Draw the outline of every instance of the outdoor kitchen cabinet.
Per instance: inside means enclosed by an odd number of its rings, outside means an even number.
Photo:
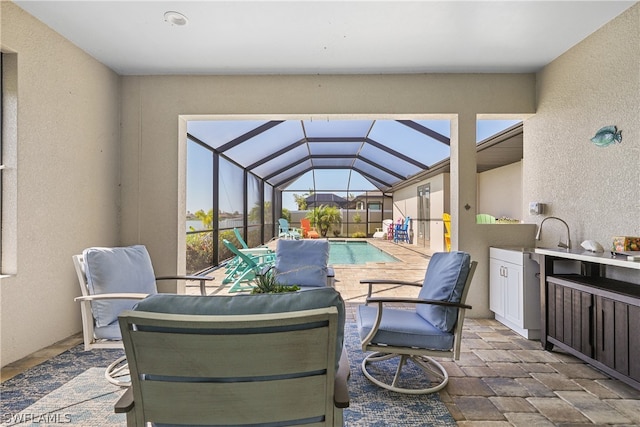
[[[606,258],[592,256],[586,259],[570,258],[578,261],[579,274],[559,274],[554,271],[554,262],[568,258],[564,252],[560,254],[545,253],[540,257],[541,311],[542,330],[541,342],[545,349],[550,350],[556,346],[581,359],[612,376],[640,390],[640,285],[605,277],[603,264],[639,270],[640,266],[637,262],[627,262],[626,259]]]
[[[539,281],[537,277],[539,270],[538,264],[531,259],[531,253],[521,249],[515,249],[491,247],[489,263],[490,275],[490,293],[489,300],[490,310],[494,312],[495,319],[507,326],[514,331],[528,339],[538,339],[540,335],[540,302]]]

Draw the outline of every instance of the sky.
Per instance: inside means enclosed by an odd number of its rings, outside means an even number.
[[[331,192],[344,196],[348,193],[357,194],[364,191],[377,189],[358,172],[346,170],[316,170],[307,172],[290,185],[283,194],[283,207],[292,210],[297,209],[294,199],[293,194],[304,194],[314,187],[314,177],[316,192]],[[212,176],[213,169],[212,162],[212,156],[210,152],[194,143],[189,143],[187,150],[187,211],[194,212],[201,209],[207,211],[213,207],[212,192],[213,185]],[[220,187],[220,210],[227,212],[242,211],[242,173],[241,169],[232,164],[221,159],[220,164],[220,170],[223,177]],[[477,124],[477,142],[481,141],[515,124],[519,120],[479,120]],[[449,121],[443,120],[419,122],[445,136],[450,137],[450,126]],[[255,122],[247,122],[242,131],[255,126]],[[234,135],[226,135],[227,140],[233,139]],[[375,137],[384,138],[383,134]],[[255,154],[259,159],[262,154]],[[448,157],[448,152],[444,156]]]

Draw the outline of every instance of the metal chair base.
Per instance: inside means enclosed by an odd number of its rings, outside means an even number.
[[[444,367],[431,357],[414,355],[404,355],[389,353],[374,352],[366,356],[362,362],[361,367],[363,374],[373,383],[385,389],[399,393],[410,394],[427,394],[437,392],[447,385],[449,376]],[[432,377],[435,377],[438,381],[434,386],[426,388],[407,388],[399,386],[400,376],[403,367],[406,363],[408,359]],[[385,382],[377,378],[368,370],[367,365],[388,360],[396,357],[400,358],[392,383]]]
[[[125,355],[117,359],[106,368],[104,376],[111,384],[122,387],[127,387],[131,386],[130,374]]]

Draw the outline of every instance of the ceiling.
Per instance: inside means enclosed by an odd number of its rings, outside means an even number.
[[[630,1],[381,1],[243,1],[100,1],[14,0],[15,3],[121,75],[188,74],[318,74],[472,72],[536,72],[636,2]],[[177,11],[189,18],[186,26],[171,25],[163,20],[166,11]]]
[[[376,1],[356,0],[336,1],[292,0],[284,1],[179,1],[13,0],[21,7],[120,75],[221,74],[229,75],[302,74],[467,73],[511,73],[536,72],[635,3],[631,1],[522,1]],[[364,124],[363,130],[353,136],[336,120],[318,137],[307,131],[316,125],[302,123],[273,125],[272,121],[256,125],[258,132],[248,122],[246,132],[225,140],[211,141],[207,122],[191,125],[190,134],[279,188],[286,188],[304,171],[322,169],[347,169],[358,172],[376,187],[383,191],[426,175],[448,170],[448,142],[427,137],[416,121]],[[518,161],[522,158],[522,129],[519,125],[518,130],[478,145],[477,166],[480,172]],[[175,11],[186,15],[188,25],[178,26],[165,21],[166,11]],[[379,139],[374,130],[388,128],[394,130]]]

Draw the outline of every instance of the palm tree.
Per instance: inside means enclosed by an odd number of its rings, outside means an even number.
[[[202,223],[206,230],[208,230],[212,229],[213,219],[213,209],[209,210],[206,214],[202,209],[194,213],[194,216],[199,219]]]
[[[341,214],[338,208],[334,206],[321,205],[308,212],[306,216],[312,223],[316,227],[319,229],[322,237],[326,237],[329,230],[333,224],[341,224],[342,221]]]

